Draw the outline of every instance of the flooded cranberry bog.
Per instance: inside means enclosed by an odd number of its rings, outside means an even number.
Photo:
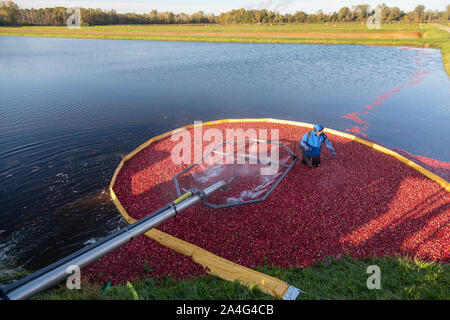
[[[300,267],[311,266],[325,258],[349,255],[354,258],[393,256],[405,256],[438,263],[448,263],[450,255],[450,197],[447,181],[411,163],[404,163],[381,147],[333,130],[325,130],[338,155],[334,160],[328,150],[323,150],[321,167],[310,169],[298,161],[268,197],[262,202],[221,209],[210,208],[200,203],[161,224],[157,229],[162,232],[240,266],[252,268],[267,264],[280,267]],[[168,133],[151,140],[137,149],[120,164],[111,184],[111,192],[116,205],[126,219],[139,220],[178,197],[173,177],[188,167],[188,164],[174,164],[171,154],[178,142]],[[211,272],[207,266],[196,263],[191,256],[174,251],[146,236],[142,236],[110,253],[82,271],[90,282],[119,284],[148,277],[172,276],[177,279],[192,279]],[[299,155],[298,141],[310,129],[307,124],[282,121],[259,120],[219,121],[203,124],[203,128],[213,128],[222,132],[228,129],[278,129],[279,141]],[[259,178],[254,176],[241,182],[242,189],[234,192],[236,198]],[[194,127],[188,126],[187,131],[194,135]],[[212,197],[226,197],[219,193]],[[233,191],[228,190],[228,199]]]

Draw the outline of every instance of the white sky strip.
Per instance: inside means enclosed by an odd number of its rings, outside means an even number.
[[[404,11],[412,11],[417,5],[422,4],[428,9],[435,10],[444,10],[449,0],[422,0],[418,1],[404,0],[386,0],[382,1],[364,0],[349,0],[345,1],[325,0],[317,0],[313,1],[307,0],[215,0],[138,0],[128,1],[98,0],[88,1],[66,0],[16,0],[15,2],[22,8],[40,8],[61,6],[65,7],[78,6],[85,8],[99,8],[105,10],[113,9],[121,13],[133,12],[140,13],[147,13],[154,9],[161,11],[171,11],[175,13],[185,12],[190,13],[201,11],[217,14],[235,9],[243,8],[248,9],[262,9],[277,10],[281,13],[294,13],[297,11],[303,11],[307,13],[316,13],[319,9],[326,13],[331,13],[338,10],[342,7],[346,6],[350,7],[359,4],[368,3],[372,8],[379,4],[384,3],[390,7],[398,7]]]

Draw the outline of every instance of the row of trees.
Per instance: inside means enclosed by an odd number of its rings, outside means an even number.
[[[202,11],[192,14],[187,14],[183,13],[175,14],[171,12],[160,12],[153,10],[147,14],[126,13],[124,14],[118,13],[114,10],[104,11],[100,9],[87,9],[81,8],[81,16],[83,25],[106,25],[129,24],[185,24],[208,23],[216,23],[216,18],[214,14],[206,14]],[[11,1],[0,1],[0,25],[45,25],[62,26],[66,25],[67,20],[70,15],[65,7],[61,7],[34,9],[20,9],[17,4]]]
[[[244,24],[261,23],[265,24],[292,23],[362,22],[366,22],[369,16],[373,15],[375,10],[365,3],[351,7],[343,7],[337,12],[325,13],[321,10],[314,14],[308,14],[302,11],[298,11],[293,14],[281,14],[276,11],[264,10],[252,10],[238,9],[217,15],[211,14],[206,14],[202,11],[192,14],[152,11],[147,14],[126,13],[124,14],[118,13],[114,10],[106,11],[99,9],[80,9],[83,25],[145,24],[205,24],[209,23],[230,24]],[[13,1],[0,1],[0,25],[48,25],[61,26],[65,25],[68,18],[67,8],[61,7],[38,9],[21,9]],[[389,7],[382,3],[381,7],[381,18],[383,23],[402,22],[412,22],[443,21],[450,20],[450,5],[447,6],[445,11],[438,11],[428,10],[422,5],[418,5],[412,12],[405,12],[397,7]]]
[[[302,11],[298,11],[294,14],[279,14],[281,13],[265,10],[247,10],[243,9],[235,10],[225,13],[221,13],[216,19],[216,23],[224,23],[228,24],[233,23],[315,23],[338,22],[366,22],[369,16],[373,15],[375,9],[366,4],[350,7],[343,7],[337,12],[327,14],[320,10],[315,14],[308,14]],[[450,19],[450,5],[446,6],[446,11],[441,11],[425,10],[424,5],[419,5],[411,12],[406,13],[397,7],[389,7],[384,4],[380,5],[381,17],[383,23],[401,22],[417,22],[434,21],[445,21]]]

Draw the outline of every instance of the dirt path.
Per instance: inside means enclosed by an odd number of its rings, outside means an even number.
[[[432,25],[441,29],[450,33],[450,27],[441,26],[439,25],[434,24]]]

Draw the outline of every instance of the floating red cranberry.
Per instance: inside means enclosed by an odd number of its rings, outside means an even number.
[[[218,210],[198,204],[162,224],[160,230],[203,248],[219,256],[248,267],[262,265],[264,260],[271,264],[283,267],[294,266],[308,266],[327,256],[340,256],[345,253],[361,258],[376,255],[404,255],[437,262],[449,262],[450,253],[450,194],[437,183],[392,157],[345,138],[328,134],[336,149],[337,157],[334,161],[327,149],[323,150],[321,167],[310,169],[298,162],[265,202]],[[125,164],[117,177],[114,190],[129,215],[137,220],[177,198],[172,178],[188,165],[173,165],[170,154],[175,142],[165,139],[148,146]],[[189,258],[173,251],[142,235],[132,242],[116,250],[90,266],[84,271],[92,282],[102,282],[123,283],[128,280],[170,274],[179,279],[188,279],[205,273],[204,269]],[[280,140],[292,148],[308,129],[294,126],[265,123],[236,123],[213,126],[221,130],[229,128],[279,129]],[[439,166],[439,162],[430,162],[429,166]]]

